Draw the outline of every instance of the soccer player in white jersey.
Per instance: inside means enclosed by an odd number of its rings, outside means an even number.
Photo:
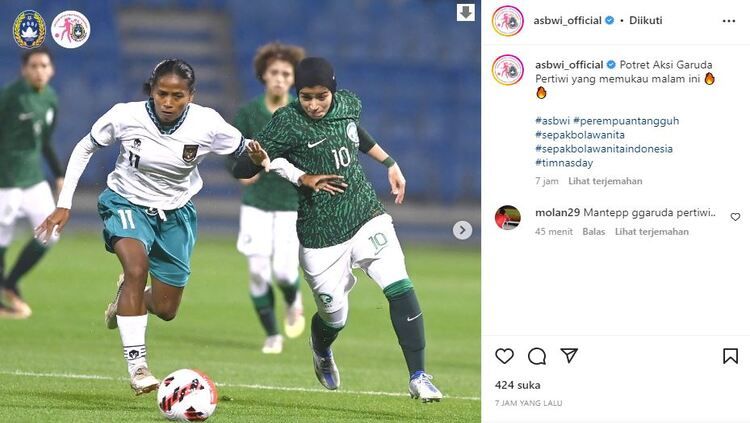
[[[98,210],[104,225],[103,233],[106,249],[116,254],[122,265],[123,273],[115,299],[104,314],[108,327],[119,329],[132,387],[137,395],[155,390],[160,382],[149,371],[146,360],[145,334],[147,323],[147,311],[168,322],[175,317],[190,273],[190,259],[196,239],[197,217],[191,198],[203,185],[197,166],[209,153],[240,156],[246,150],[246,143],[239,131],[229,124],[214,110],[191,103],[195,89],[195,76],[191,65],[179,59],[167,59],[157,65],[145,87],[151,97],[146,101],[117,104],[94,123],[90,132],[76,146],[69,161],[64,185],[56,209],[36,230],[36,236],[45,243],[54,232],[60,233],[70,217],[72,198],[79,179],[93,152],[119,142],[120,150],[114,171],[109,174],[106,188],[99,197]],[[145,289],[149,273],[151,277],[151,286]]]

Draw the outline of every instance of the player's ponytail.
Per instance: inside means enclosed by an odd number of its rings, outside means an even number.
[[[186,80],[190,93],[195,92],[195,72],[191,65],[183,60],[174,58],[172,59],[165,59],[158,63],[153,70],[148,80],[144,83],[142,88],[145,95],[150,96],[152,90],[156,82],[160,78],[165,75],[172,74],[179,76],[181,78]]]

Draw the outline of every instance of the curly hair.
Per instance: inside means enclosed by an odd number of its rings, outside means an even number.
[[[290,63],[294,69],[305,56],[305,50],[300,46],[284,44],[277,41],[263,45],[257,49],[253,62],[256,78],[263,84],[263,75],[270,64],[277,60],[281,60]]]

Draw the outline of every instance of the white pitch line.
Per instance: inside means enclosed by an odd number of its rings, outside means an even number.
[[[223,387],[265,390],[294,392],[317,393],[327,393],[374,396],[403,397],[407,397],[407,394],[391,392],[338,390],[332,391],[321,389],[317,389],[296,387],[271,386],[256,384],[215,383],[218,387]],[[82,379],[89,380],[104,380],[115,381],[128,379],[123,377],[114,377],[98,375],[75,374],[67,373],[42,373],[17,370],[14,371],[0,370],[0,375],[21,376],[56,378]],[[480,401],[479,397],[449,396],[445,396],[445,399],[472,401]]]
[[[84,379],[97,380],[128,380],[125,378],[116,378],[107,376],[95,375],[67,374],[69,373],[44,373],[30,372],[18,370],[14,371],[10,371],[2,370],[0,374],[6,375],[39,377],[56,378]]]

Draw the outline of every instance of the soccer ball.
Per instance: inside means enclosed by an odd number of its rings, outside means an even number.
[[[157,397],[157,404],[164,417],[170,420],[193,421],[203,421],[209,418],[215,410],[218,400],[218,394],[214,384],[208,376],[198,370],[192,369],[180,369],[170,374],[164,378],[159,387]]]

